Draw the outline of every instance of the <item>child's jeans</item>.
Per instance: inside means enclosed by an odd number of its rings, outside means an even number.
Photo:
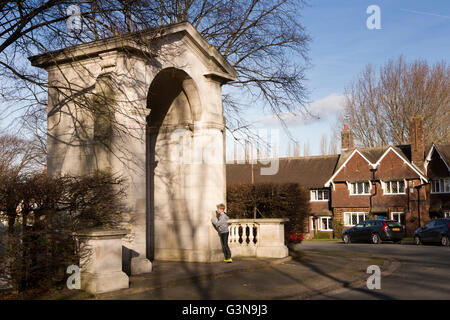
[[[219,233],[220,238],[223,252],[225,257],[227,260],[231,258],[231,252],[228,245],[228,240],[229,232],[225,232],[227,233]]]

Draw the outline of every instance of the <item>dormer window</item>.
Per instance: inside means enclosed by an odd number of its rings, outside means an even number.
[[[370,183],[367,181],[363,181],[361,182],[349,182],[348,185],[350,193],[350,195],[369,195],[370,193]]]
[[[311,189],[310,192],[310,201],[328,201],[329,199],[329,190],[327,189]]]

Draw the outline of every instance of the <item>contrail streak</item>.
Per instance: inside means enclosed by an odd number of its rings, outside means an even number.
[[[399,10],[404,11],[418,14],[434,16],[440,17],[448,19],[450,19],[450,16],[446,16],[432,13],[420,11],[416,11],[407,9],[401,9]]]

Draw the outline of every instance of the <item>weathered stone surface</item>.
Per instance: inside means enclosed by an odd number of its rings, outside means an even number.
[[[81,285],[81,289],[85,290],[94,294],[107,292],[121,289],[128,288],[129,284],[128,276],[122,270],[122,238],[127,234],[127,230],[88,230],[74,234],[80,242],[80,249]]]
[[[269,218],[267,219],[230,219],[230,249],[232,253],[232,256],[249,256],[265,258],[283,258],[288,256],[288,249],[285,244],[284,229],[284,224],[288,219]],[[239,228],[243,228],[241,236],[239,234]],[[245,231],[246,228],[251,228],[252,230]]]
[[[123,199],[129,213],[127,228],[130,232],[123,241],[124,250],[129,250],[123,256],[125,268],[134,274],[151,270],[151,262],[145,259],[159,259],[193,261],[218,261],[221,251],[220,240],[210,222],[217,203],[225,202],[225,164],[224,139],[225,121],[223,114],[221,87],[224,83],[235,79],[237,74],[217,50],[207,43],[189,23],[179,23],[156,32],[140,33],[141,41],[134,41],[135,35],[117,37],[69,48],[56,53],[30,57],[32,65],[47,69],[50,84],[67,86],[66,79],[70,82],[70,88],[79,88],[86,95],[98,95],[113,88],[109,96],[113,102],[107,105],[114,110],[113,119],[121,130],[113,131],[110,148],[108,152],[94,144],[96,128],[92,113],[86,108],[81,108],[77,103],[78,95],[63,89],[65,95],[49,88],[48,113],[48,174],[85,174],[99,168],[106,168],[125,177],[129,185],[126,199]]]

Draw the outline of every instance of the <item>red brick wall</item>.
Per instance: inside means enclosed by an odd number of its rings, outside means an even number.
[[[370,171],[371,166],[359,153],[355,153],[353,156],[340,171],[335,178],[334,181],[355,181],[355,179],[364,180],[369,180],[372,178],[372,174]]]
[[[419,175],[401,158],[392,150],[390,150],[379,163],[375,176],[378,179],[385,180],[389,180],[409,178],[415,177],[419,178]]]

